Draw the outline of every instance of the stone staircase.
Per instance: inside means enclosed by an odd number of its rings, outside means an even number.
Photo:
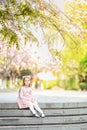
[[[66,102],[63,103],[59,102],[59,103],[54,102],[52,103],[39,103],[40,106],[43,110],[46,115],[46,117],[44,118],[40,118],[32,117],[32,115],[29,109],[18,109],[17,103],[0,103],[0,130],[87,130],[87,102],[74,102],[70,103]]]

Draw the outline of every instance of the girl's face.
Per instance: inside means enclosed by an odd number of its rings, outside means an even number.
[[[25,86],[29,86],[30,82],[30,79],[29,78],[25,78],[24,82]]]

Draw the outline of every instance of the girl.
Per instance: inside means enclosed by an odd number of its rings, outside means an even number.
[[[44,117],[45,117],[44,113],[43,112],[40,108],[36,100],[33,95],[33,92],[31,86],[31,78],[33,77],[29,76],[24,76],[23,79],[23,86],[19,89],[18,104],[19,108],[29,108],[33,115],[33,116],[37,117],[41,117],[39,116]],[[37,113],[38,111],[39,113],[40,114]]]

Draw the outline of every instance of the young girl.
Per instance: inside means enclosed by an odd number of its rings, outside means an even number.
[[[19,108],[29,108],[33,115],[33,116],[37,117],[41,117],[39,116],[44,117],[45,117],[44,113],[43,112],[40,108],[36,100],[33,95],[33,92],[31,86],[31,76],[24,76],[23,79],[23,86],[19,89],[18,104]]]

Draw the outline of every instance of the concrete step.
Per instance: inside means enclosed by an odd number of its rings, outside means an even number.
[[[68,115],[87,115],[87,108],[82,109],[84,108],[74,108],[70,109],[72,108],[68,109],[61,109],[63,108],[56,109],[52,109],[51,107],[50,111],[48,107],[47,109],[43,109],[44,112],[46,116],[61,116],[65,115],[63,116]],[[23,109],[25,110],[21,109],[22,110],[18,109],[6,109],[8,110],[4,109],[6,110],[0,110],[0,117],[15,117],[13,116],[17,117],[28,116],[32,116],[32,115],[29,109]]]
[[[43,103],[39,102],[40,107],[43,108],[83,108],[87,107],[87,102],[50,102],[46,103],[44,101]],[[11,109],[17,109],[18,107],[18,106],[16,102],[14,103],[0,103],[0,109],[8,109],[6,108]]]
[[[49,103],[42,102],[44,103],[39,102],[40,107],[42,108],[46,116],[45,118],[41,118],[32,117],[32,115],[29,109],[19,109],[17,104],[16,102],[14,103],[0,103],[0,130],[87,130],[87,102],[47,102]]]
[[[28,125],[26,124],[31,125],[31,124],[34,125],[38,125],[36,124],[40,125],[43,124],[41,125],[51,124],[49,125],[56,124],[60,124],[58,125],[63,124],[76,124],[87,123],[87,115],[81,115],[83,116],[80,115],[78,116],[56,116],[52,117],[38,118],[38,119],[35,117],[31,117],[25,116],[27,117],[2,117],[4,118],[0,117],[0,126],[11,125],[9,126],[14,125]]]
[[[25,125],[27,126],[23,125],[25,126],[0,126],[0,130],[87,130],[87,123],[85,124],[76,124],[62,125],[56,125],[58,124],[54,125],[35,125],[31,126]]]

